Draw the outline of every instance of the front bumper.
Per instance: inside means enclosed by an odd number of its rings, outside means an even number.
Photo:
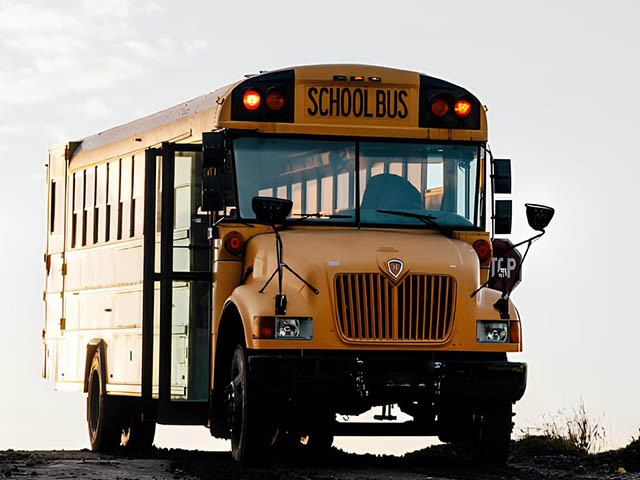
[[[261,398],[279,401],[285,400],[302,405],[322,404],[339,413],[350,414],[360,413],[373,406],[396,403],[421,402],[445,404],[449,401],[483,402],[495,400],[508,400],[514,403],[523,396],[526,387],[527,367],[526,363],[508,362],[504,353],[386,352],[300,350],[294,351],[262,351],[252,350],[249,357],[249,371],[256,389],[260,391]]]

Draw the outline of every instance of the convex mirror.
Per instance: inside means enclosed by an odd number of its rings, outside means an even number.
[[[536,204],[525,203],[527,218],[528,222],[532,229],[543,232],[550,222],[554,215],[555,211],[552,207]]]
[[[257,196],[252,198],[252,208],[257,220],[270,224],[283,223],[289,215],[292,209],[293,203],[291,200],[271,197],[265,197]]]

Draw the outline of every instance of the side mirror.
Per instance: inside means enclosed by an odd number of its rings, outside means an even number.
[[[258,220],[269,224],[283,223],[291,212],[293,204],[291,200],[269,197],[263,197],[257,196],[252,198],[252,208]]]
[[[495,208],[493,220],[494,220],[494,234],[510,234],[512,225],[512,200],[495,200]]]
[[[492,159],[492,174],[491,174],[493,190],[494,194],[511,194],[511,159]]]
[[[224,173],[225,153],[225,136],[223,131],[216,132],[204,132],[202,136],[202,199],[201,206],[203,211],[219,211],[224,210],[225,196],[225,177]]]
[[[201,207],[203,211],[219,211],[224,210],[225,190],[225,178],[223,174],[214,175],[209,173],[208,171],[205,171],[202,178],[202,196]]]
[[[554,215],[555,210],[551,207],[535,204],[525,204],[527,217],[528,222],[532,229],[543,232],[550,222]]]
[[[203,158],[203,169],[216,168],[221,168],[224,166],[225,156],[225,147],[224,142],[225,138],[223,130],[218,132],[204,132],[202,136]]]

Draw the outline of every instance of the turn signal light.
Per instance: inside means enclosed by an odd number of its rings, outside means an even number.
[[[232,255],[237,255],[241,253],[244,245],[243,239],[239,232],[233,231],[226,235],[224,239],[224,247],[227,252]]]
[[[275,317],[257,317],[254,324],[255,329],[253,334],[253,338],[262,339],[273,339],[275,336]]]
[[[511,321],[510,324],[510,342],[513,343],[521,343],[521,325],[520,321]]]
[[[246,109],[250,110],[254,110],[258,108],[261,102],[261,98],[259,93],[254,90],[248,90],[243,97],[243,103]]]
[[[276,111],[280,110],[284,105],[285,101],[283,96],[281,92],[275,90],[268,93],[266,97],[266,103],[269,109]]]
[[[472,245],[478,256],[481,265],[486,264],[490,260],[492,252],[491,246],[488,241],[481,239],[475,241]]]
[[[471,103],[465,100],[461,100],[456,103],[454,107],[454,111],[458,117],[464,118],[464,117],[468,116],[471,110]]]
[[[444,98],[438,98],[431,103],[431,111],[436,117],[441,118],[445,116],[449,110],[449,106]]]

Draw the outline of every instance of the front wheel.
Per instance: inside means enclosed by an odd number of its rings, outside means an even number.
[[[271,446],[275,438],[275,429],[270,428],[269,413],[265,406],[256,395],[254,382],[251,378],[248,371],[248,356],[244,346],[238,345],[233,354],[230,373],[230,383],[228,387],[228,402],[229,424],[231,428],[231,443],[233,459],[244,464],[253,464],[265,459],[268,450]]]
[[[125,448],[136,451],[147,451],[152,447],[156,429],[155,422],[142,420],[140,410],[135,405],[131,405],[127,411],[128,415],[121,431],[121,443]]]
[[[510,401],[502,401],[486,406],[481,412],[479,433],[478,452],[481,460],[487,463],[501,466],[506,465],[508,459],[512,426],[512,405]]]

